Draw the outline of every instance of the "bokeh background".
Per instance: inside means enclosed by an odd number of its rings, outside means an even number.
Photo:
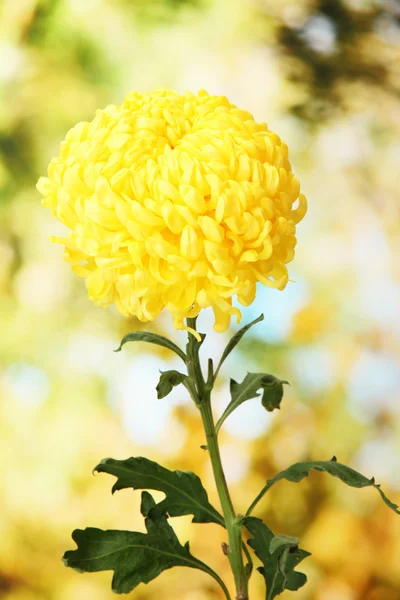
[[[79,121],[92,119],[96,108],[121,101],[129,90],[147,91],[162,86],[221,94],[269,124],[289,145],[293,167],[309,200],[309,214],[299,228],[297,255],[291,266],[291,282],[283,292],[260,288],[255,304],[244,312],[244,323],[264,312],[266,316],[227,362],[215,398],[216,412],[228,401],[228,377],[242,378],[247,370],[262,370],[291,381],[281,411],[265,413],[257,400],[245,404],[227,422],[221,439],[224,461],[238,511],[244,511],[269,476],[299,460],[328,459],[334,455],[370,477],[374,475],[394,502],[400,499],[400,5],[394,0],[4,0],[0,4],[0,323],[0,598],[11,600],[111,600],[110,574],[81,575],[62,566],[60,556],[73,546],[71,529],[88,526],[144,530],[139,513],[140,493],[127,490],[111,496],[112,478],[90,472],[102,457],[147,456],[171,468],[195,470],[218,505],[206,454],[199,448],[204,441],[198,416],[181,389],[157,402],[154,389],[159,369],[175,368],[170,353],[139,344],[113,354],[123,334],[143,326],[88,302],[83,284],[62,260],[62,248],[48,241],[60,228],[41,203],[34,186],[69,128]],[[374,489],[355,490],[316,472],[299,486],[283,482],[272,489],[257,511],[275,531],[298,536],[313,556],[303,563],[310,583],[295,595],[287,592],[281,598],[304,600],[398,600],[400,596],[400,518],[387,509]],[[131,594],[138,600],[168,599],[203,600],[222,597],[204,574],[176,568]],[[192,551],[230,579],[220,543],[224,538],[216,526],[192,525],[189,518],[173,519],[181,541],[191,540]],[[218,357],[229,336],[209,334],[204,354]],[[184,335],[173,331],[167,314],[149,328],[184,343]],[[261,577],[255,572],[251,589],[254,600],[263,598]],[[200,329],[211,331],[211,317],[206,312],[200,319]]]

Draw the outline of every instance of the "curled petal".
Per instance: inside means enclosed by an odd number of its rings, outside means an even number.
[[[293,221],[297,225],[304,217],[307,211],[307,200],[304,194],[300,194],[299,197],[299,203],[298,207],[294,210],[291,211],[289,216]]]

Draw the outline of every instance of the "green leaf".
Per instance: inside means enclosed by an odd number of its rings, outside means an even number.
[[[177,354],[186,364],[186,355],[179,347],[166,337],[151,332],[141,331],[138,331],[129,333],[123,337],[119,347],[114,352],[120,352],[122,348],[127,342],[141,341],[158,345],[166,348],[171,350]]]
[[[247,373],[245,378],[240,384],[231,379],[230,389],[232,400],[231,404],[234,404],[234,409],[245,401],[259,396],[258,390],[262,389],[262,405],[269,411],[280,408],[280,404],[283,396],[283,384],[289,383],[277,378],[270,374],[256,373]]]
[[[167,396],[171,392],[173,388],[179,385],[188,379],[187,375],[181,373],[175,370],[168,370],[170,371],[161,372],[161,374],[158,385],[156,387],[158,400]]]
[[[311,470],[326,472],[335,477],[339,478],[343,482],[352,487],[358,488],[373,487],[377,489],[386,505],[399,515],[400,513],[399,507],[390,501],[382,491],[379,484],[375,484],[375,478],[369,479],[348,466],[338,463],[335,456],[329,461],[317,461],[299,462],[294,464],[267,481],[266,485],[251,506],[246,514],[249,514],[260,499],[275,483],[283,479],[293,482],[299,482],[308,476]]]
[[[212,570],[206,565],[197,559],[190,553],[188,545],[182,546],[172,528],[169,524],[165,515],[154,513],[155,502],[149,493],[143,491],[142,498],[142,512],[146,517],[145,521],[147,533],[112,530],[106,531],[95,528],[88,528],[84,530],[75,530],[71,536],[77,545],[77,549],[65,553],[63,559],[64,564],[80,572],[114,571],[112,582],[112,590],[117,593],[129,593],[141,583],[147,583],[154,579],[162,572],[175,566],[190,567],[204,571],[215,578]]]
[[[112,488],[112,492],[126,488],[158,490],[164,492],[166,496],[156,507],[156,513],[168,513],[171,517],[189,515],[193,515],[193,522],[200,523],[213,522],[225,526],[223,518],[215,508],[209,503],[207,493],[201,482],[200,478],[192,472],[177,471],[171,471],[144,457],[132,457],[125,460],[117,460],[110,458],[104,459],[95,467],[94,471],[107,473],[116,476],[117,480]]]
[[[264,316],[262,313],[259,317],[240,329],[230,340],[227,345],[222,355],[216,370],[214,377],[214,382],[216,378],[222,365],[226,359],[250,328],[257,323],[264,320]]]
[[[306,583],[307,579],[306,575],[300,572],[294,571],[295,567],[311,553],[298,548],[298,539],[281,534],[274,536],[273,532],[260,519],[253,517],[244,517],[243,523],[253,537],[247,543],[252,547],[256,554],[264,565],[257,570],[262,574],[265,579],[267,587],[267,592],[266,599],[271,600],[286,590],[296,591]]]
[[[244,402],[260,395],[258,392],[262,388],[262,404],[266,410],[270,412],[280,408],[280,404],[283,397],[283,385],[288,383],[277,378],[272,375],[260,373],[247,373],[246,378],[239,384],[235,380],[231,379],[230,385],[231,401],[216,425],[217,433],[222,424],[229,415],[240,405]]]
[[[269,550],[270,554],[273,554],[278,548],[282,547],[294,547],[292,548],[298,547],[299,539],[295,537],[282,534],[278,534],[273,537],[270,543]]]

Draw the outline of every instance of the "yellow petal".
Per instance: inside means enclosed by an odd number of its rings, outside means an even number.
[[[243,263],[256,262],[259,258],[257,251],[253,250],[248,250],[244,252],[243,253],[240,258],[239,263]]]
[[[205,202],[204,197],[197,189],[189,185],[182,185],[179,187],[179,191],[184,202],[194,213],[200,214],[205,212],[206,206]]]
[[[181,256],[192,260],[196,260],[201,254],[203,250],[203,246],[202,237],[199,231],[196,231],[191,225],[186,225],[183,230],[181,235],[180,246],[180,252]]]
[[[198,222],[203,233],[205,238],[210,241],[220,244],[224,241],[225,233],[223,228],[213,219],[209,216],[198,216]]]
[[[300,194],[299,199],[299,204],[297,208],[296,209],[291,211],[290,216],[294,223],[298,223],[302,220],[305,215],[307,211],[307,200],[304,194]]]

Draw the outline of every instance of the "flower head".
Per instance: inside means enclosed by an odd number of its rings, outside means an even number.
[[[296,225],[306,213],[306,202],[289,162],[287,146],[263,123],[257,123],[250,113],[233,105],[224,97],[210,95],[206,92],[179,94],[165,89],[150,93],[129,93],[121,106],[112,105],[97,112],[93,121],[80,123],[70,130],[60,148],[60,156],[51,160],[47,177],[40,178],[37,187],[44,197],[43,202],[70,231],[65,238],[52,238],[65,246],[65,257],[77,274],[85,278],[89,296],[95,303],[106,306],[114,303],[122,314],[135,316],[142,321],[153,321],[164,307],[172,313],[175,327],[185,329],[184,318],[196,316],[202,308],[213,307],[216,331],[226,331],[232,314],[241,319],[240,309],[232,306],[232,299],[236,294],[240,304],[247,306],[254,301],[257,282],[282,290],[288,281],[287,263],[294,257]]]

